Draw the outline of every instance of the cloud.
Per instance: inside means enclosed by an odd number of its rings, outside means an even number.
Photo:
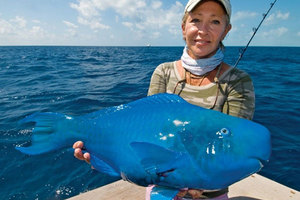
[[[34,26],[28,31],[29,35],[28,33],[27,37],[29,36],[31,38],[46,38],[47,33],[44,29],[39,26]]]
[[[16,16],[15,19],[11,19],[10,21],[15,23],[15,24],[21,28],[24,28],[26,26],[27,22],[23,17]]]
[[[130,22],[122,22],[123,25],[131,29],[133,28],[134,24]]]
[[[73,37],[77,36],[77,30],[75,30],[79,27],[78,26],[68,21],[63,20],[62,22],[69,28],[65,31],[67,31],[66,37],[70,37],[69,36]]]
[[[67,34],[65,34],[65,37],[69,38],[70,36],[73,37],[78,36],[77,31],[74,29],[67,29]]]
[[[272,29],[268,31],[263,32],[262,35],[263,37],[268,38],[272,38],[276,37],[277,38],[288,32],[288,29],[285,27],[280,27],[276,29]]]
[[[78,3],[71,3],[70,6],[75,9],[84,17],[90,18],[96,16],[100,15],[102,10],[103,11],[109,9],[109,8],[114,10],[119,14],[123,16],[131,16],[135,14],[138,10],[139,9],[140,9],[147,6],[144,0],[92,0],[77,0]]]
[[[78,11],[79,14],[78,21],[80,24],[89,25],[93,29],[97,28],[102,29],[107,29],[112,27],[101,23],[101,17],[104,12],[108,9],[114,11],[115,16],[120,16],[116,22],[118,23],[119,21],[126,27],[130,30],[141,35],[142,31],[146,30],[153,33],[153,35],[158,36],[157,32],[163,30],[172,31],[171,33],[176,35],[179,32],[173,31],[175,27],[180,31],[180,26],[183,9],[183,5],[177,1],[166,9],[163,8],[163,2],[158,0],[149,1],[147,0],[77,0],[77,3],[71,3],[70,6]],[[93,26],[97,22],[98,22],[98,26]],[[111,14],[114,13],[110,11]]]
[[[14,44],[23,45],[21,44],[26,44],[31,41],[31,44],[39,43],[43,43],[45,41],[49,41],[50,37],[53,40],[54,36],[50,34],[40,26],[35,25],[33,26],[28,26],[27,21],[24,17],[17,16],[13,18],[6,20],[0,18],[0,44],[10,45]]]
[[[39,24],[42,23],[38,20],[32,20],[32,22],[36,24]]]
[[[26,28],[27,22],[23,17],[16,16],[15,18],[8,20],[0,19],[0,34],[17,34],[19,30]]]
[[[119,1],[121,2],[114,0],[77,0],[77,5],[76,3],[72,3],[71,2],[70,7],[78,11],[79,15],[77,19],[78,23],[82,24],[83,25],[89,26],[92,30],[97,31],[97,29],[103,29],[105,30],[110,29],[110,26],[105,24],[101,23],[102,19],[101,18],[101,12],[109,8],[117,7],[121,6],[118,4],[124,5],[124,2],[128,2],[126,1]],[[136,5],[132,0],[132,4]],[[122,9],[125,10],[127,9]]]
[[[72,28],[78,28],[78,26],[70,22],[64,20],[63,22],[67,27]]]
[[[289,12],[285,13],[281,13],[281,11],[276,12],[278,13],[274,13],[272,14],[268,17],[267,18],[265,21],[265,25],[269,25],[274,24],[281,20],[287,20],[289,18],[290,14]]]
[[[233,22],[246,19],[253,18],[259,15],[257,14],[259,13],[247,11],[240,11],[236,13],[232,16],[232,20],[231,21]]]
[[[156,39],[160,37],[161,35],[161,33],[159,32],[153,32],[151,36],[153,39]]]
[[[284,14],[279,11],[277,14],[277,18],[279,19],[286,20],[289,18],[290,13],[289,12],[285,13]]]
[[[98,19],[97,18],[87,19],[83,17],[78,17],[78,22],[81,24],[89,26],[90,28],[94,30],[99,29],[110,29],[110,26],[100,23]]]
[[[161,8],[162,4],[162,2],[160,1],[155,1],[153,2],[152,2],[151,6],[153,9],[157,9]]]
[[[93,1],[87,0],[79,0],[79,4],[71,3],[70,6],[71,8],[75,9],[79,12],[81,16],[88,18],[99,15],[99,13],[97,9],[94,5]]]
[[[183,5],[179,2],[175,2],[175,4],[171,5],[171,7],[167,9],[163,9],[162,7],[162,3],[160,2],[153,2],[151,8],[151,6],[146,9],[141,11],[136,17],[131,20],[135,21],[133,22],[134,26],[130,26],[131,30],[136,32],[140,31],[145,30],[152,32],[152,36],[156,37],[162,34],[158,34],[160,30],[161,31],[169,31],[171,34],[176,35],[181,34],[181,30],[180,27],[183,8]]]
[[[12,32],[13,32],[14,28],[12,24],[5,20],[1,19],[0,20],[0,34],[8,34]]]

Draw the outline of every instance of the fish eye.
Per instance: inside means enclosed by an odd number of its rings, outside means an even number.
[[[231,132],[226,128],[222,128],[220,131],[222,135],[227,135]]]

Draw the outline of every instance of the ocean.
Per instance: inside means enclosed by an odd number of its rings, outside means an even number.
[[[42,199],[65,199],[83,192],[88,191],[116,180],[108,176],[92,170],[89,165],[74,158],[72,148],[65,149],[38,156],[27,156],[15,150],[16,145],[29,145],[31,130],[22,128],[17,124],[19,120],[32,113],[49,111],[77,115],[88,113],[107,107],[123,104],[146,96],[151,75],[156,66],[162,63],[179,59],[182,53],[183,47],[75,47],[53,46],[2,46],[0,50],[0,186],[0,199]],[[254,121],[265,125],[272,132],[272,156],[260,174],[296,190],[300,190],[300,54],[300,47],[250,47],[246,52],[238,67],[252,76],[256,93],[256,108]],[[233,65],[238,57],[240,47],[226,47],[226,63]]]

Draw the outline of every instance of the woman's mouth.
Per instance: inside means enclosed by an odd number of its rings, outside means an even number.
[[[195,40],[195,44],[201,46],[205,46],[209,44],[210,42],[211,41],[203,40]]]

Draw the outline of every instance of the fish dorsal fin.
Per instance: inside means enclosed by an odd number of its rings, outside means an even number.
[[[163,93],[159,93],[161,94],[157,94],[140,99],[130,103],[127,105],[132,106],[138,104],[144,105],[145,104],[152,104],[150,105],[157,104],[188,104],[184,99],[177,95],[173,94]]]
[[[179,96],[174,94],[162,93],[158,94],[157,94],[143,98],[137,100],[129,103],[127,104],[122,104],[118,106],[108,107],[92,113],[90,113],[84,116],[84,118],[100,118],[98,117],[109,115],[113,113],[116,113],[116,111],[126,110],[127,108],[131,108],[133,107],[138,108],[143,107],[143,108],[148,105],[154,106],[156,105],[163,106],[165,103],[169,106],[176,104],[189,104],[189,103]]]

